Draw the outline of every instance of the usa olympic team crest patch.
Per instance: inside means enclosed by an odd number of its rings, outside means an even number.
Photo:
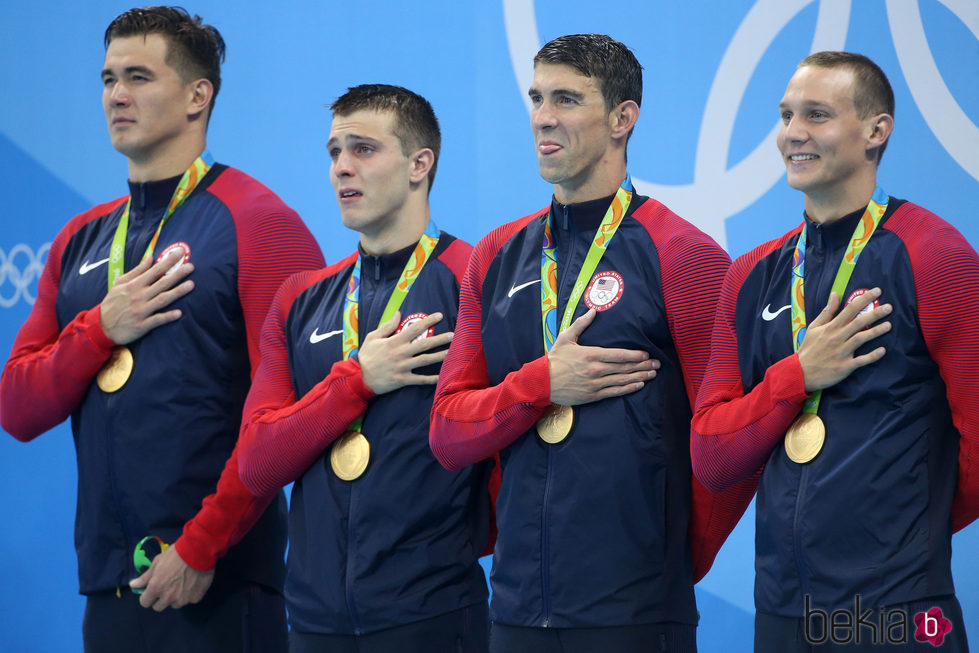
[[[622,297],[624,290],[624,279],[620,274],[614,271],[604,271],[594,275],[585,290],[583,298],[586,305],[590,308],[600,312],[612,308]]]
[[[428,317],[428,314],[420,312],[416,312],[405,317],[400,324],[395,333],[399,333],[411,324],[424,318]],[[434,326],[432,326],[413,340],[413,342],[417,341],[423,338],[431,337],[434,332]]]

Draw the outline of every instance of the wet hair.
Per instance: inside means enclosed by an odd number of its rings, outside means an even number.
[[[866,56],[854,53],[837,51],[822,51],[807,56],[796,67],[815,66],[823,68],[841,68],[851,71],[854,77],[853,90],[853,104],[858,116],[863,119],[885,113],[893,117],[895,110],[894,93],[888,78],[879,66]],[[882,156],[887,144],[886,142],[879,147],[878,162]]]
[[[610,110],[626,100],[633,100],[641,107],[642,95],[642,67],[631,50],[623,44],[603,34],[576,34],[558,37],[542,47],[534,58],[534,64],[559,64],[571,66],[583,75],[593,78],[597,81],[607,108]]]
[[[221,85],[220,66],[224,60],[226,47],[223,38],[215,27],[203,23],[199,15],[191,16],[183,7],[163,6],[152,6],[143,8],[133,8],[117,16],[105,31],[104,44],[107,49],[113,38],[155,34],[159,34],[165,38],[168,46],[166,60],[167,65],[171,66],[185,82],[206,78],[211,82],[214,90],[207,115],[209,120]]]
[[[402,152],[406,156],[422,148],[431,149],[434,155],[434,162],[428,174],[429,193],[434,182],[441,145],[441,135],[438,120],[430,103],[423,97],[403,87],[384,84],[365,84],[349,88],[329,106],[334,116],[348,116],[358,111],[367,110],[393,113],[396,119],[393,130],[401,145]]]

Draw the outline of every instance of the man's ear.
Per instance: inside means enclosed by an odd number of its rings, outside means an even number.
[[[893,116],[883,113],[875,116],[869,121],[866,150],[877,150],[885,144],[889,138],[894,126]]]
[[[435,156],[433,151],[429,148],[422,148],[413,153],[410,157],[410,182],[417,184],[424,180],[428,175],[435,163]]]
[[[634,100],[626,100],[621,103],[610,112],[609,117],[610,126],[613,138],[619,139],[627,137],[634,127],[639,117],[639,106]]]
[[[201,78],[191,83],[189,86],[190,95],[187,110],[189,120],[195,120],[205,115],[205,112],[209,109],[214,93],[213,85],[207,78]]]

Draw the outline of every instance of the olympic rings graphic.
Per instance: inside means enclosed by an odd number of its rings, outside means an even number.
[[[14,245],[7,254],[0,247],[0,308],[12,308],[22,296],[28,305],[33,305],[36,297],[36,287],[35,282],[40,279],[51,242],[44,242],[35,253],[30,246],[22,243]],[[5,290],[8,285],[13,286],[13,295],[5,296]],[[19,267],[17,263],[26,258],[24,266]]]
[[[810,52],[844,49],[850,22],[851,0],[757,0],[739,25],[719,64],[706,101],[695,157],[693,184],[666,185],[640,179],[633,172],[633,182],[640,192],[653,196],[699,226],[722,245],[726,245],[725,219],[749,207],[771,189],[784,174],[784,165],[775,153],[779,122],[747,156],[729,168],[725,168],[737,113],[748,85],[766,50],[793,18],[814,1],[820,4]],[[900,65],[913,97],[933,133],[952,158],[971,175],[979,180],[979,129],[971,123],[943,82],[926,41],[917,2],[906,0],[887,0],[887,13]],[[541,46],[533,0],[502,0],[511,61],[517,82],[523,90],[530,87],[533,79],[533,58]],[[938,0],[957,16],[979,40],[979,14],[972,0]],[[712,202],[718,195],[726,198],[723,203]],[[525,105],[530,112],[530,99],[524,94]]]

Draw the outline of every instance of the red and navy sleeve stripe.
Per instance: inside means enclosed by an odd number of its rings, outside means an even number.
[[[319,245],[298,215],[263,185],[236,169],[228,168],[208,187],[208,191],[225,203],[231,213],[236,225],[238,252],[238,290],[245,321],[251,367],[253,377],[259,361],[259,340],[261,329],[273,297],[286,278],[297,272],[324,268],[325,264]]]
[[[726,252],[711,238],[682,219],[654,200],[649,200],[633,215],[643,224],[656,246],[660,262],[662,291],[669,327],[679,356],[689,400],[692,409],[709,360],[710,352],[710,333],[721,285],[731,262]]]
[[[62,257],[68,243],[81,227],[95,220],[103,219],[119,207],[126,197],[95,207],[71,220],[61,231],[52,243],[38,286],[38,291],[32,311],[16,337],[12,351],[0,378],[0,420],[4,429],[20,441],[29,441],[67,419],[80,404],[95,375],[109,357],[114,343],[104,333],[101,326],[99,305],[80,313],[63,329],[59,330],[56,305],[61,275]]]
[[[801,367],[795,353],[770,367],[762,381],[745,396],[738,361],[735,309],[739,293],[747,275],[758,262],[776,250],[798,230],[763,245],[735,261],[722,286],[713,332],[709,367],[699,394],[692,424],[691,456],[694,476],[710,490],[719,492],[757,474],[799,411],[806,397]]]
[[[235,222],[238,251],[238,291],[244,319],[253,378],[260,360],[259,343],[261,328],[276,291],[287,277],[296,272],[324,267],[323,257],[317,243],[299,216],[263,185],[236,169],[228,168],[208,187],[208,191],[226,204]],[[201,572],[213,568],[217,559],[242,538],[264,512],[275,493],[257,498],[241,482],[238,466],[239,453],[236,445],[225,466],[214,493],[205,498],[197,515],[185,524],[182,535],[175,544],[178,553],[187,564]]]
[[[938,365],[945,384],[953,422],[960,435],[957,485],[952,508],[953,530],[960,530],[979,517],[979,381],[979,341],[976,337],[976,326],[979,322],[979,256],[956,229],[937,216],[911,203],[904,203],[881,227],[896,234],[905,243],[911,263],[918,306],[918,320],[929,352]]]
[[[292,304],[299,294],[321,280],[349,271],[356,258],[354,254],[321,271],[299,275],[290,279],[277,296],[263,330],[261,349],[262,361],[246,401],[239,447],[241,454],[240,474],[245,485],[256,496],[273,494],[285,485],[299,478],[367,407],[367,401],[375,395],[363,382],[359,365],[354,359],[339,361],[333,365],[328,375],[301,398],[296,399],[289,367],[286,333],[286,324]]]
[[[711,238],[682,219],[654,200],[648,200],[634,215],[645,227],[656,246],[660,264],[662,293],[668,322],[684,376],[686,391],[692,410],[706,372],[710,356],[711,332],[721,286],[732,262],[726,252]],[[750,503],[757,486],[757,478],[749,478],[717,494],[710,492],[694,477],[692,481],[691,509],[689,528],[695,583],[708,572],[718,551]]]
[[[527,363],[510,374],[498,385],[490,387],[481,334],[482,308],[482,285],[488,268],[502,247],[514,234],[544,212],[539,212],[498,228],[482,239],[475,248],[461,286],[459,315],[453,340],[439,377],[430,420],[430,444],[436,457],[446,469],[457,470],[491,456],[510,444],[531,427],[550,404],[549,374],[546,356]]]
[[[471,255],[473,251],[473,247],[461,239],[455,238],[438,257],[438,260],[446,266],[452,273],[455,278],[457,283],[461,284],[470,260]]]

